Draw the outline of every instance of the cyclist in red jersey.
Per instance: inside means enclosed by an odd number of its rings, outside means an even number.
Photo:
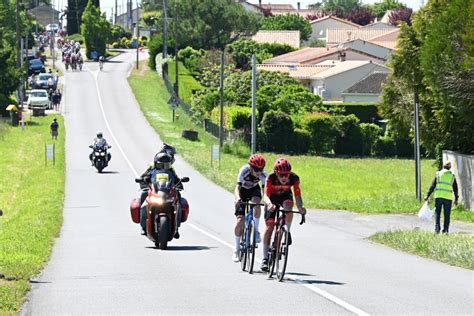
[[[263,258],[261,268],[262,271],[268,271],[268,252],[271,238],[275,223],[276,214],[275,210],[277,206],[281,206],[284,210],[291,211],[293,207],[293,192],[298,210],[302,214],[306,214],[306,210],[303,205],[303,201],[301,196],[300,183],[298,175],[291,171],[291,166],[287,159],[283,158],[278,158],[274,164],[274,172],[268,175],[266,180],[263,200],[266,205],[265,210],[265,218],[266,228],[263,237]],[[288,227],[288,231],[290,231],[293,213],[288,213],[286,216],[286,223]],[[289,242],[291,245],[291,233],[289,236]]]

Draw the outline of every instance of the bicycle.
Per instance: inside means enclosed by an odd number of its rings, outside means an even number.
[[[245,207],[245,218],[244,231],[241,237],[240,245],[241,245],[240,255],[240,259],[242,271],[246,271],[247,268],[249,274],[253,274],[253,269],[255,258],[255,248],[257,248],[256,237],[256,232],[253,211],[254,206],[258,205],[263,206],[264,204],[257,203],[253,203],[248,201],[243,201],[240,206]]]
[[[274,229],[273,239],[270,247],[268,253],[268,269],[267,274],[268,278],[272,278],[276,267],[276,274],[278,281],[282,281],[285,275],[288,258],[290,244],[288,242],[290,238],[288,228],[286,224],[286,213],[294,213],[301,214],[302,219],[299,224],[302,225],[305,221],[305,215],[297,211],[287,211],[279,207],[275,210],[277,220]]]

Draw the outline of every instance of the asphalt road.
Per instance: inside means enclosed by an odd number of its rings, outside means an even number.
[[[175,166],[179,175],[192,178],[183,194],[190,203],[190,217],[181,229],[181,239],[170,242],[168,251],[157,250],[149,240],[139,234],[139,227],[131,221],[128,208],[131,198],[137,195],[138,187],[132,179],[144,170],[161,144],[159,137],[145,120],[127,83],[126,76],[136,57],[133,50],[106,63],[101,73],[96,63],[86,63],[83,72],[66,72],[65,104],[64,111],[66,134],[66,190],[63,227],[54,247],[50,261],[41,275],[32,281],[33,289],[21,311],[22,315],[149,314],[366,314],[473,315],[473,272],[397,251],[369,242],[365,238],[377,230],[418,227],[431,230],[432,223],[420,223],[415,216],[364,216],[343,212],[311,211],[304,226],[292,226],[293,244],[290,250],[287,278],[282,283],[267,279],[263,273],[248,274],[239,270],[241,265],[231,262],[234,220],[231,194],[211,182],[178,157]],[[103,174],[98,174],[88,161],[89,146],[97,130],[102,131],[111,145],[112,161]],[[473,226],[453,224],[453,230],[471,230]]]

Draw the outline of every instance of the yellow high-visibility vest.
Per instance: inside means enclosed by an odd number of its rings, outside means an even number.
[[[436,175],[436,185],[434,194],[434,198],[445,198],[443,199],[453,200],[453,190],[454,174],[449,170],[444,169],[442,170],[437,172]]]

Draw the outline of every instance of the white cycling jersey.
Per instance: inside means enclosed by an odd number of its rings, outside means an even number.
[[[262,172],[259,177],[254,176],[251,171],[251,167],[247,164],[247,165],[242,166],[237,177],[237,183],[241,186],[246,189],[250,189],[258,185],[259,181],[263,182],[262,183],[262,186],[265,186],[265,182],[267,175],[265,171]]]

